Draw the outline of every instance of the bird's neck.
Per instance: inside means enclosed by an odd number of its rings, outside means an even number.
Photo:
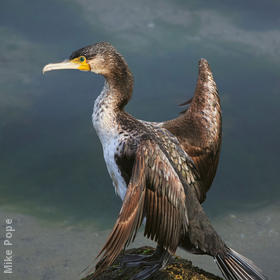
[[[103,90],[97,98],[94,104],[93,113],[92,118],[93,124],[100,139],[102,143],[106,143],[112,138],[117,137],[118,133],[118,116],[124,114],[124,108],[127,103],[131,97],[133,88],[133,80],[132,75],[129,70],[126,72],[119,76],[113,75],[105,76],[105,82]]]
[[[107,94],[104,96],[104,100],[106,99],[110,99],[110,104],[114,110],[118,110],[122,111],[127,103],[128,103],[132,95],[133,87],[133,76],[126,63],[123,58],[114,68],[110,73],[104,75],[105,79],[105,86]]]

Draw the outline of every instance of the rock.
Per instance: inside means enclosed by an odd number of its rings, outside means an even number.
[[[196,267],[194,267],[190,261],[183,259],[177,256],[174,256],[167,266],[163,270],[159,271],[152,276],[149,280],[213,280],[222,280],[221,278]],[[137,274],[142,268],[137,267],[129,268],[120,266],[119,257],[111,267],[110,267],[100,275],[94,279],[97,280],[127,280],[131,279],[133,275]],[[155,250],[151,247],[146,246],[135,249],[136,248],[125,251],[125,254],[142,254],[151,255]],[[80,280],[89,280],[91,275],[90,275]]]

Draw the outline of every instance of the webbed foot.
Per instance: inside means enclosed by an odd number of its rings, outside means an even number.
[[[165,251],[162,247],[158,245],[156,249],[153,254],[149,255],[139,254],[129,254],[123,255],[120,259],[120,264],[123,266],[130,267],[134,267],[144,265],[150,265],[154,263],[158,263],[158,261],[161,256],[164,252]]]
[[[143,255],[138,258],[139,259],[135,258],[132,262],[131,259],[127,262],[124,264],[128,267],[133,267],[138,266],[143,268],[140,272],[133,276],[130,280],[144,280],[149,278],[155,273],[159,270],[165,267],[169,260],[170,260],[171,256],[168,252],[168,251],[159,246],[158,246],[154,254],[147,256],[143,257]]]
[[[143,270],[142,270],[131,278],[129,279],[132,280],[144,280],[149,278],[150,277],[160,269],[162,268],[162,265],[159,263],[156,264],[148,266],[144,266]]]

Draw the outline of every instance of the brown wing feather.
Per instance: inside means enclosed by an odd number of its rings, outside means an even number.
[[[144,158],[138,158],[134,165],[133,172],[121,210],[119,216],[111,233],[107,240],[107,241],[103,248],[98,255],[97,258],[103,255],[102,258],[98,264],[95,273],[91,276],[94,278],[112,264],[123,248],[127,244],[134,238],[136,233],[138,229],[141,225],[143,216],[143,210],[145,195],[145,187],[144,180],[145,176],[144,171]]]
[[[179,236],[182,230],[187,227],[187,215],[185,203],[185,193],[184,188],[177,174],[174,170],[169,160],[158,146],[150,141],[146,141],[146,145],[142,149],[151,156],[145,157],[147,178],[146,185],[146,201],[145,205],[146,215],[146,219],[145,235],[155,241],[161,244],[172,254],[176,251],[179,241]]]
[[[185,113],[172,120],[166,122],[162,125],[165,128],[178,138],[179,141],[186,153],[191,156],[199,172],[201,181],[199,187],[198,197],[200,202],[204,201],[206,194],[210,187],[215,176],[219,159],[219,155],[221,143],[222,120],[221,115],[220,101],[217,88],[210,67],[205,59],[201,59],[199,63],[199,73],[195,93],[190,103],[190,106]]]
[[[179,243],[179,238],[182,230],[186,230],[188,220],[185,202],[186,198],[184,188],[177,174],[167,158],[157,144],[150,140],[144,140],[139,146],[137,150],[132,174],[119,216],[111,233],[105,245],[97,257],[102,256],[102,258],[98,264],[93,277],[99,274],[112,264],[121,251],[134,237],[141,224],[144,214],[146,217],[145,235],[161,244],[172,254],[174,254]]]

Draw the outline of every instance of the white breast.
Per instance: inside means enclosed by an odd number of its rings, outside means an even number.
[[[127,186],[116,163],[115,159],[115,155],[117,152],[117,147],[119,146],[120,140],[114,110],[112,110],[110,97],[106,93],[106,87],[105,87],[95,102],[92,117],[93,125],[101,142],[103,149],[104,158],[106,163],[107,169],[112,179],[115,191],[120,197],[123,201],[127,188]]]
[[[127,186],[116,163],[115,159],[115,155],[117,151],[117,146],[119,145],[119,141],[115,138],[111,138],[111,140],[110,141],[103,144],[103,148],[104,158],[106,163],[107,169],[112,179],[115,189],[115,191],[120,197],[123,200],[126,193],[127,187]]]

